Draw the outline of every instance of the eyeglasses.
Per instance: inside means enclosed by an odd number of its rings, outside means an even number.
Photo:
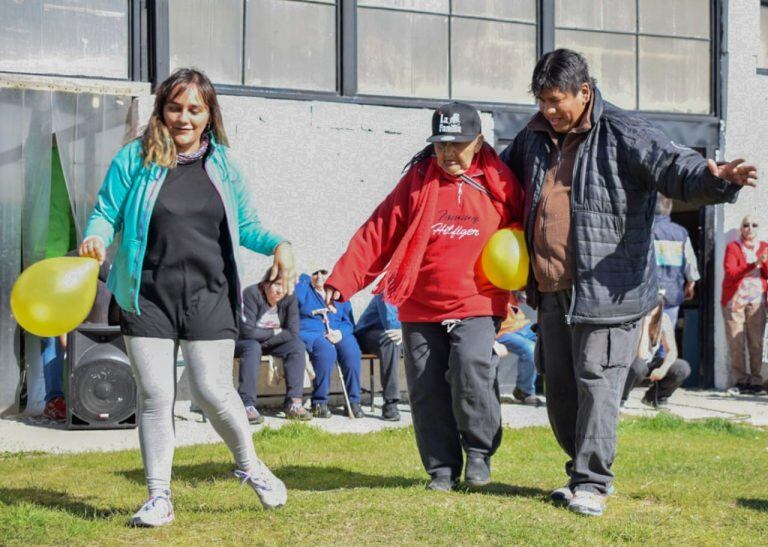
[[[319,274],[326,275],[328,274],[328,271],[324,269],[320,269],[322,270],[317,270],[311,274],[313,275],[311,276],[315,276]]]
[[[758,223],[754,223],[745,223],[741,226],[744,228],[748,228],[750,227],[754,228],[758,228]]]

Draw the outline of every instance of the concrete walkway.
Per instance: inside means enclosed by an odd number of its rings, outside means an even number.
[[[46,419],[20,416],[0,420],[0,452],[21,452],[32,451],[58,453],[73,453],[89,451],[108,451],[139,448],[137,429],[117,430],[67,431],[63,425],[53,423]],[[762,426],[768,425],[768,397],[730,396],[722,392],[681,390],[674,394],[670,402],[669,411],[686,419],[721,418]],[[393,427],[406,427],[412,424],[408,405],[400,405],[402,420],[398,422],[386,422],[379,419],[381,401],[377,401],[376,413],[371,413],[369,405],[364,407],[368,417],[352,421],[343,415],[335,415],[330,419],[324,420],[314,419],[309,424],[333,433],[365,433]],[[178,446],[221,442],[209,422],[202,422],[200,414],[189,412],[189,402],[179,402],[176,407],[176,437]],[[514,428],[549,425],[545,407],[534,407],[515,404],[502,404],[502,417],[504,426]],[[624,415],[652,415],[656,412],[639,403],[644,389],[635,389],[623,411]],[[255,432],[265,427],[279,428],[289,423],[281,414],[267,415],[264,425],[251,426]]]

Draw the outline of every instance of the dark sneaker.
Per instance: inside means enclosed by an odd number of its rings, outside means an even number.
[[[658,403],[651,398],[650,399],[647,393],[641,398],[641,403],[646,406],[656,409],[658,408],[657,404]]]
[[[352,415],[357,419],[364,418],[365,414],[360,403],[351,403],[350,407]]]
[[[313,404],[311,409],[312,415],[317,418],[327,419],[332,417],[332,414],[328,408],[327,404],[323,403]]]
[[[490,483],[490,458],[476,455],[468,455],[465,467],[465,483],[470,487],[481,487]]]
[[[401,417],[398,409],[397,402],[388,402],[384,404],[382,411],[382,419],[386,421],[400,421]]]
[[[307,410],[304,406],[298,403],[292,403],[285,406],[284,409],[285,416],[287,420],[307,421],[312,420],[312,416]]]
[[[768,395],[768,392],[763,386],[759,385],[751,385],[750,387],[750,391],[752,395],[759,396],[763,396]]]
[[[248,420],[250,424],[260,424],[264,422],[264,418],[258,411],[254,406],[246,406],[245,410]]]
[[[513,391],[513,397],[520,403],[526,405],[537,406],[541,406],[545,403],[542,399],[534,394],[530,394],[523,391],[516,387]]]
[[[457,480],[452,478],[448,475],[436,475],[431,478],[429,483],[427,484],[426,489],[429,490],[448,492],[455,489],[457,485]]]

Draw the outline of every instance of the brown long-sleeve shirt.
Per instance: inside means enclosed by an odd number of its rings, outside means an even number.
[[[572,274],[573,270],[571,253],[569,248],[571,224],[571,189],[577,152],[581,143],[592,126],[591,119],[593,100],[591,100],[581,117],[579,124],[567,134],[557,134],[544,116],[539,112],[529,123],[529,128],[534,131],[547,132],[553,144],[534,222],[533,256],[532,261],[534,275],[540,292],[549,293],[570,288],[572,284]]]

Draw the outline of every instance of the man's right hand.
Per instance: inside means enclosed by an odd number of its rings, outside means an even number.
[[[385,331],[385,332],[389,339],[393,341],[398,346],[402,341],[402,329],[390,329]]]
[[[83,240],[83,241],[78,249],[78,256],[96,258],[101,266],[104,262],[106,257],[106,249],[103,240],[97,236],[90,236]]]
[[[494,342],[493,349],[493,350],[499,357],[503,357],[507,356],[509,352],[507,348],[502,344],[499,342]]]

